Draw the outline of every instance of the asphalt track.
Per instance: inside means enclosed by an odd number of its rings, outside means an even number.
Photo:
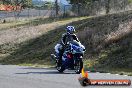
[[[80,75],[78,74],[76,74],[72,71],[66,71],[63,73],[58,73],[56,69],[54,68],[41,68],[27,67],[23,66],[9,65],[0,65],[0,88],[83,88],[80,84],[79,85],[78,79]],[[102,73],[95,73],[89,72],[89,78],[94,79],[130,79],[132,82],[132,76],[118,75],[114,74]],[[88,86],[84,88],[131,88],[132,88],[132,86],[100,86]]]

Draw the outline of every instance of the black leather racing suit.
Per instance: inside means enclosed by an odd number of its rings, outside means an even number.
[[[64,47],[67,43],[67,42],[75,40],[78,42],[79,42],[79,41],[76,35],[75,34],[65,33],[62,35],[61,43]]]
[[[59,52],[58,57],[59,55],[58,59],[61,60],[63,58],[61,58],[63,54],[67,44],[67,42],[75,40],[78,42],[79,42],[79,40],[75,34],[65,33],[62,35],[62,38],[60,43],[62,46],[62,48]]]

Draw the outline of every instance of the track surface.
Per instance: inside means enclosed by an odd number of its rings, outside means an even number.
[[[79,85],[78,79],[80,75],[78,74],[76,74],[72,71],[65,71],[65,72],[61,74],[57,72],[55,68],[37,68],[21,66],[11,65],[0,65],[0,88],[83,88],[80,84]],[[103,73],[89,73],[89,78],[94,79],[130,79],[132,82],[132,76],[117,75],[113,74]],[[117,86],[88,86],[84,88],[131,88],[132,88],[132,86],[123,86],[125,87]]]

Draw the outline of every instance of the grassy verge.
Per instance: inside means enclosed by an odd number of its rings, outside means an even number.
[[[0,30],[12,28],[17,28],[15,27],[27,25],[30,21],[26,20],[24,21],[16,21],[5,23],[1,23],[0,26]]]
[[[84,62],[84,66],[85,70],[90,70],[88,71],[94,72],[107,73],[115,74],[124,75],[132,76],[132,69],[131,68],[127,69],[129,68],[113,68],[109,67],[99,68],[95,67],[95,63],[96,64],[99,62],[96,60],[85,60]]]
[[[61,19],[57,18],[39,18],[25,19],[21,20],[21,19],[16,20],[4,23],[0,23],[0,30],[6,29],[15,28],[22,26],[35,26],[43,24],[51,23],[55,22],[64,23],[70,20],[74,20],[72,21],[77,20],[75,21],[79,20],[82,20],[87,18],[89,17],[75,17],[73,18],[59,18]]]

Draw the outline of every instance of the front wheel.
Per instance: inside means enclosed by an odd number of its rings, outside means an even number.
[[[78,74],[80,74],[83,67],[83,61],[81,60],[79,60],[75,62],[75,67],[74,65],[75,69],[75,72]]]
[[[57,60],[56,63],[56,69],[60,72],[62,73],[65,69],[66,68],[62,65],[61,61]]]

